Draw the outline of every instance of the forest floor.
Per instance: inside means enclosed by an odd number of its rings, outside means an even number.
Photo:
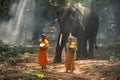
[[[62,63],[53,63],[53,57],[55,57],[51,54],[48,55],[49,63],[46,70],[42,70],[40,66],[39,66],[37,54],[31,54],[27,55],[22,55],[16,59],[13,65],[6,66],[2,64],[0,64],[0,80],[120,80],[120,62],[111,62],[108,60],[79,60],[75,61],[76,67],[76,71],[75,69],[74,73],[67,73],[65,72],[64,61],[65,56],[62,57],[63,61]]]

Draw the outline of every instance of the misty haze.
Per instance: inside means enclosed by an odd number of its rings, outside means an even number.
[[[0,80],[19,80],[17,79],[24,80],[28,79],[33,80],[37,80],[41,79],[46,80],[103,80],[120,80],[120,68],[119,70],[120,64],[120,0],[0,0]],[[73,42],[75,42],[77,49],[74,55],[75,67],[74,73],[69,73],[71,72],[65,73],[65,64],[67,53],[66,45],[67,45],[69,37],[72,37]],[[47,39],[49,43],[49,47],[47,51],[46,49],[48,59],[47,70],[41,69],[38,58],[39,56],[40,40],[42,39],[42,34],[45,34]]]

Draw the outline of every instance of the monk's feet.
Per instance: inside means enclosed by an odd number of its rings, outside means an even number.
[[[46,65],[44,68],[45,69],[47,69]]]
[[[67,73],[68,73],[68,70],[64,71]]]
[[[46,66],[42,66],[42,69],[47,69],[47,67]]]
[[[41,69],[45,69],[43,67],[43,65]]]
[[[72,73],[74,73],[72,69],[71,72]]]
[[[74,73],[72,69],[71,71],[66,70],[65,72],[68,73]]]

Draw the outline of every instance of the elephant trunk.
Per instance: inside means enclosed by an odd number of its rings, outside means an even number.
[[[61,45],[62,37],[62,33],[60,33],[59,45],[60,47]]]

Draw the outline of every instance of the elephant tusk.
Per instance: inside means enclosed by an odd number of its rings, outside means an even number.
[[[72,37],[72,35],[70,31],[69,37]]]
[[[60,34],[59,45],[61,46],[62,37],[62,33]]]
[[[54,21],[58,21],[58,19],[54,19]]]

